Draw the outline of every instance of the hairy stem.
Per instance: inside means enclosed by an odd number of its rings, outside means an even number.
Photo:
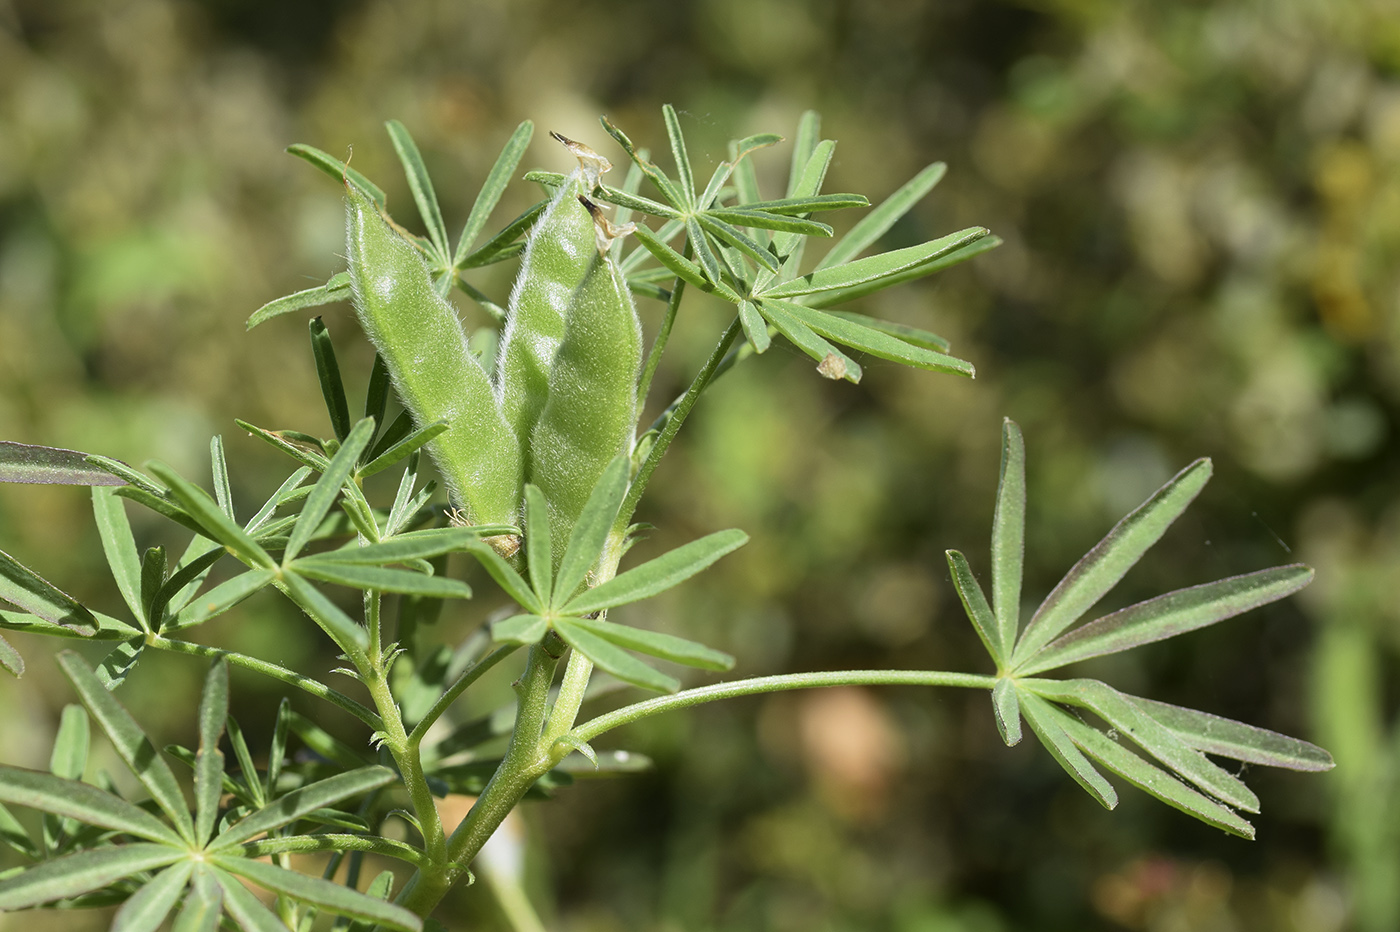
[[[369,645],[367,651],[371,665],[377,668],[382,665],[383,660],[380,618],[381,618],[381,593],[374,590],[364,590],[364,611],[369,638]]]
[[[617,536],[629,526],[632,516],[653,472],[701,394],[713,378],[717,369],[723,361],[730,347],[741,331],[741,324],[737,316],[726,330],[704,366],[694,379],[686,393],[676,406],[641,466],[628,490],[612,532]]]
[[[445,833],[422,767],[418,746],[410,746],[399,709],[388,684],[382,666],[376,665],[360,671],[384,723],[380,732],[385,746],[393,756],[411,800],[411,804],[424,836],[424,846],[430,860],[436,864],[448,861]]]
[[[540,744],[545,753],[552,754],[552,745],[572,728],[585,695],[593,667],[592,662],[580,652],[574,651],[570,656],[558,694],[549,715]]]
[[[679,277],[675,280],[664,317],[645,364],[639,381],[637,397],[639,409],[644,408],[654,375],[669,338],[687,283]],[[688,238],[684,248],[684,257],[689,260],[692,255],[692,245]]]
[[[504,759],[465,818],[447,841],[447,858],[432,869],[419,870],[401,892],[397,900],[401,905],[421,916],[427,916],[442,898],[465,873],[467,866],[532,785],[551,765],[548,755],[540,749],[540,739],[548,707],[548,694],[560,658],[566,646],[552,630],[544,640],[530,648],[526,669],[515,685],[518,697],[516,721]]]
[[[486,672],[519,648],[517,644],[506,644],[498,648],[468,668],[437,700],[426,714],[417,724],[407,740],[409,747],[415,749],[419,747],[431,726],[438,720],[463,692]]]
[[[570,735],[581,741],[588,741],[610,730],[652,715],[723,699],[788,690],[853,685],[899,685],[940,686],[991,689],[996,683],[995,676],[933,671],[853,670],[789,674],[761,677],[691,689],[629,705],[593,719],[573,729]]]

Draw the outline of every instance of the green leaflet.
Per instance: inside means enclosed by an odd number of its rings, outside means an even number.
[[[16,910],[76,896],[96,890],[124,877],[170,864],[182,858],[181,850],[164,844],[133,843],[125,845],[92,849],[41,863],[15,876],[0,882],[0,911]]]
[[[0,482],[40,484],[62,484],[98,486],[118,486],[124,484],[124,480],[103,469],[90,465],[89,454],[65,449],[23,444],[10,441],[0,441]]]
[[[1013,666],[1017,666],[1068,628],[1112,588],[1156,541],[1195,498],[1212,474],[1211,461],[1203,458],[1186,467],[1137,509],[1124,518],[1070,570],[1043,602],[1022,633],[1012,659]]]
[[[354,186],[347,186],[348,253],[356,309],[364,330],[384,360],[396,389],[421,426],[444,420],[451,427],[427,445],[456,502],[474,523],[514,523],[521,480],[521,456],[515,433],[497,408],[490,378],[467,347],[467,336],[455,310],[435,290],[427,268],[413,246],[390,228],[373,204]]]

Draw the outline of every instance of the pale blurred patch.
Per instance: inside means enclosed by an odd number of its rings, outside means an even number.
[[[824,801],[842,818],[855,822],[876,820],[885,812],[891,783],[897,778],[906,760],[902,740],[885,705],[868,690],[856,686],[812,691],[802,696],[798,704],[797,725],[804,760]]]

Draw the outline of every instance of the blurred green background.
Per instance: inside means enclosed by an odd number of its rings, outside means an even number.
[[[1019,420],[1028,439],[1028,594],[1038,598],[1123,513],[1195,456],[1214,457],[1216,480],[1113,597],[1114,604],[1299,558],[1319,568],[1302,597],[1093,668],[1118,687],[1309,737],[1333,750],[1339,767],[1325,776],[1253,772],[1265,808],[1254,844],[1228,838],[1128,789],[1117,812],[1101,811],[1034,742],[1002,747],[984,693],[841,690],[714,705],[618,733],[613,743],[654,757],[651,774],[579,784],[528,808],[531,887],[552,928],[572,930],[1276,930],[1400,929],[1400,731],[1392,724],[1400,625],[1396,415],[1400,386],[1400,12],[1383,0],[1195,2],[846,0],[574,0],[0,0],[0,437],[169,463],[206,478],[208,435],[225,434],[243,510],[273,489],[284,463],[231,421],[327,432],[300,313],[244,334],[244,319],[268,299],[322,282],[343,265],[342,203],[336,184],[281,151],[299,141],[342,155],[385,187],[404,222],[412,204],[381,124],[401,118],[422,146],[451,227],[460,223],[499,147],[522,118],[540,127],[524,166],[566,169],[569,160],[541,131],[554,128],[623,161],[595,121],[604,112],[640,143],[665,150],[659,105],[675,103],[702,175],[744,134],[793,131],[803,109],[822,111],[824,135],[840,141],[826,188],[882,198],[931,160],[948,161],[949,177],[886,240],[892,248],[979,223],[1006,239],[1004,247],[933,280],[870,299],[864,310],[942,332],[980,372],[972,383],[871,361],[860,387],[825,382],[785,344],[728,375],[696,412],[642,508],[660,548],[729,525],[747,529],[751,545],[649,609],[651,620],[736,652],[745,675],[854,665],[984,670],[989,664],[956,604],[941,551],[962,548],[984,572],[1003,414]],[[115,598],[82,490],[0,486],[0,545],[95,605]],[[31,672],[0,682],[0,760],[42,767],[67,689],[49,658],[54,645],[16,637]],[[211,625],[206,638],[294,665],[334,666],[313,630],[270,595]],[[189,742],[200,664],[160,656],[144,661],[122,693],[158,737]],[[703,300],[689,307],[658,380],[658,399],[683,387],[727,320]],[[346,309],[326,311],[346,372],[361,387],[371,358]],[[254,677],[234,676],[246,730],[265,735],[279,694]],[[482,889],[450,901],[452,929],[506,928]],[[477,602],[450,612],[436,636],[455,643],[499,601],[483,582]],[[0,916],[0,930],[105,927],[105,916]],[[508,674],[457,716],[480,714],[508,697]],[[758,157],[770,193],[786,172],[783,147]],[[497,225],[537,196],[521,183],[508,191]],[[353,737],[356,729],[298,695],[296,707]],[[502,299],[512,270],[504,265],[476,283]],[[138,539],[160,543],[165,529],[139,518]],[[661,306],[642,300],[643,322],[654,328]]]

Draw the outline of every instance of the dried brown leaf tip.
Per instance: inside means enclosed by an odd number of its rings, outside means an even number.
[[[599,254],[606,254],[615,240],[635,232],[636,224],[631,222],[620,225],[613,224],[606,216],[600,207],[586,197],[579,195],[579,201],[589,212],[594,222],[595,228],[595,241]]]
[[[601,174],[611,171],[612,166],[609,160],[583,143],[568,138],[556,132],[551,131],[550,136],[566,147],[577,159],[586,184],[587,190],[591,191],[599,186]]]

